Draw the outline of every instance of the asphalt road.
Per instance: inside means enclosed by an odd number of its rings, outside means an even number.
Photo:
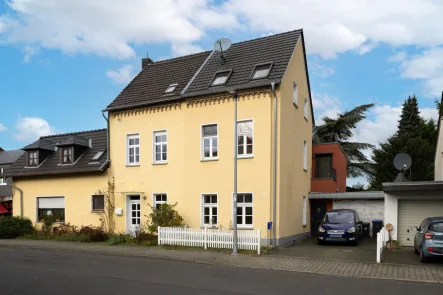
[[[0,248],[0,295],[14,294],[27,295],[52,294],[75,295],[126,294],[279,294],[338,294],[342,295],[351,294],[390,294],[443,294],[443,285],[439,284],[412,283],[387,280],[375,280],[350,278],[253,269],[231,268],[164,260],[108,256],[72,253]]]

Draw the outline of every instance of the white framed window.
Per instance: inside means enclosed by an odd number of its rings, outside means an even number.
[[[6,184],[6,179],[4,177],[0,177],[0,185],[6,185],[7,183]]]
[[[160,208],[162,204],[166,204],[167,202],[167,194],[165,193],[157,193],[153,194],[153,206],[158,209]]]
[[[91,198],[91,206],[92,212],[102,212],[104,211],[105,203],[105,196],[103,195],[98,194],[96,195],[92,195]]]
[[[293,83],[293,101],[294,105],[298,107],[298,86],[296,82],[294,80]]]
[[[37,221],[41,221],[47,216],[53,216],[56,222],[65,222],[65,197],[37,197]]]
[[[140,163],[140,135],[138,134],[133,134],[131,135],[127,135],[127,165],[139,165]]]
[[[153,163],[156,164],[163,163],[167,163],[167,131],[154,131],[153,136]]]
[[[308,163],[307,146],[307,142],[308,141],[304,140],[303,153],[303,168],[306,172],[308,168]]]
[[[268,77],[271,69],[273,65],[273,63],[264,63],[266,64],[262,64],[256,65],[251,75],[250,80],[266,78]]]
[[[303,217],[302,223],[303,221],[303,226],[306,226],[307,224],[307,200],[306,196],[303,196],[303,212],[302,217],[303,215],[302,219]]]
[[[217,86],[226,84],[226,83],[229,78],[231,74],[232,70],[227,70],[229,71],[225,71],[217,72],[214,77],[210,85],[211,86]]]
[[[251,193],[237,193],[237,223],[238,227],[248,228],[252,228],[253,224],[253,194]]]
[[[237,139],[238,143],[237,148],[237,152],[239,157],[249,157],[253,156],[253,120],[244,120],[242,121],[238,121],[237,124]]]
[[[218,198],[217,194],[202,194],[202,225],[205,226],[217,226],[218,224]]]
[[[218,125],[216,124],[211,124],[209,125],[203,125],[202,128],[201,132],[202,136],[202,159],[205,160],[217,159],[218,157]]]
[[[308,119],[308,114],[309,104],[307,99],[305,96],[304,101],[304,115],[305,119]]]

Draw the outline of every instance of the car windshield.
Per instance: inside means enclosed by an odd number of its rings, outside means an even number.
[[[434,232],[443,233],[443,222],[434,222],[429,225],[429,230]]]
[[[350,212],[328,212],[325,217],[324,222],[329,223],[337,224],[342,223],[353,223],[354,221],[354,214]]]

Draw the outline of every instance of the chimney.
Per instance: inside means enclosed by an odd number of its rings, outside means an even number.
[[[143,69],[147,66],[153,63],[153,60],[149,57],[145,57],[147,58],[143,58],[142,61],[142,69]]]

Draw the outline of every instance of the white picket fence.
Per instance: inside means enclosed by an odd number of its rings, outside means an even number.
[[[204,228],[161,227],[158,227],[158,245],[173,245],[193,247],[214,248],[222,249],[220,248],[233,249],[233,230],[228,230]],[[260,229],[256,230],[237,230],[238,249],[251,250],[256,250],[258,255],[260,254],[261,240],[261,234]]]
[[[385,228],[382,228],[378,234],[377,232],[377,243],[376,260],[378,264],[379,262],[380,264],[384,249],[386,246],[386,232]]]

